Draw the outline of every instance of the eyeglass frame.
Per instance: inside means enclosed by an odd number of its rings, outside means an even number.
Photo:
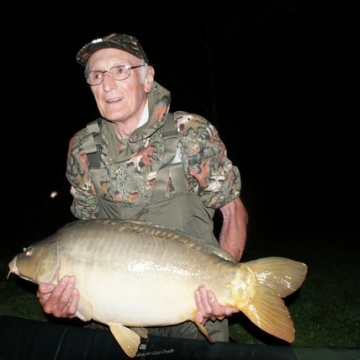
[[[101,74],[109,73],[110,77],[116,81],[122,81],[128,79],[130,76],[130,70],[141,67],[146,66],[148,65],[146,64],[142,64],[140,65],[131,66],[127,65],[117,65],[112,67],[108,70],[93,70],[85,73],[85,75],[86,81],[89,86],[96,86],[102,84],[104,79],[104,75],[103,77],[102,75],[101,82],[97,84],[90,84],[89,79],[88,75],[93,72],[103,73]],[[111,70],[115,68],[119,68],[122,67],[127,70],[128,70],[128,76],[122,79],[115,79],[111,71]]]

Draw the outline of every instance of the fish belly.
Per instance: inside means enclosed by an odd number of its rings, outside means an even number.
[[[119,233],[106,232],[102,231],[101,237],[78,234],[73,239],[73,232],[70,239],[64,237],[61,241],[61,269],[59,273],[59,278],[66,274],[76,276],[76,284],[82,299],[91,305],[91,317],[95,320],[106,323],[111,322],[119,322],[125,325],[134,326],[156,326],[176,324],[193,318],[196,308],[194,297],[194,292],[201,284],[216,291],[219,301],[231,303],[231,290],[229,286],[235,272],[235,265],[212,254],[199,251],[180,242],[147,234]]]

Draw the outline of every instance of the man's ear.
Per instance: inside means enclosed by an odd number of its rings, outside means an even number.
[[[153,86],[154,81],[154,77],[155,71],[153,67],[149,65],[147,71],[144,84],[145,92],[148,93],[150,92]]]

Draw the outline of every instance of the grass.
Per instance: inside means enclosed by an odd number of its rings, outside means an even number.
[[[257,238],[253,243],[249,243],[243,260],[271,255],[283,256],[304,262],[308,265],[308,274],[302,287],[294,294],[285,299],[288,308],[295,325],[296,338],[292,346],[299,347],[347,348],[360,348],[360,285],[360,268],[358,260],[357,242],[353,235],[336,234],[324,235],[324,231],[307,236],[279,234],[277,238]],[[260,332],[240,316],[240,321],[231,318],[231,332],[236,341],[248,343],[274,344],[278,341]],[[252,338],[248,337],[252,333]]]
[[[356,244],[358,239],[352,234],[347,235],[334,233],[328,236],[327,231],[313,231],[306,235],[292,232],[280,233],[272,232],[268,235],[250,229],[247,247],[242,262],[266,256],[283,256],[306,263],[308,267],[308,275],[302,287],[295,293],[285,299],[288,308],[295,325],[296,336],[293,347],[341,348],[348,349],[360,348],[360,274],[359,257]],[[20,234],[14,236],[1,244],[0,261],[0,315],[9,315],[44,321],[60,321],[44,314],[36,297],[36,285],[12,275],[7,280],[7,265],[11,258],[25,246],[53,232],[63,224],[59,223],[52,223],[50,227],[44,229],[44,223],[40,222],[36,233],[29,234],[26,242]],[[281,345],[285,343],[263,332],[250,322],[243,314],[239,313],[230,318],[230,335],[233,340],[240,343],[254,344]]]

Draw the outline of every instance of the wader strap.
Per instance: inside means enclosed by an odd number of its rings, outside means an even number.
[[[101,150],[101,142],[100,127],[101,117],[87,124],[87,130],[88,134],[83,139],[83,147],[88,159],[92,181],[95,188],[97,194],[100,194],[100,178]]]
[[[163,164],[160,168],[157,173],[155,185],[152,196],[151,202],[153,202],[164,198],[164,194],[166,190],[169,178],[171,178],[176,192],[182,191],[186,191],[185,175],[181,162],[177,164],[172,164],[172,162],[176,156],[178,139],[178,133],[175,127],[174,117],[172,113],[168,113],[163,128],[161,129],[164,142],[164,159]]]
[[[187,192],[187,182],[186,180],[182,162],[178,162],[180,163],[172,164],[170,170],[170,175],[175,192]]]
[[[82,140],[85,153],[87,154],[90,168],[100,168],[101,152],[101,143],[100,128],[99,123],[101,120],[101,118],[98,119],[93,121],[88,124],[86,128],[88,133]]]

